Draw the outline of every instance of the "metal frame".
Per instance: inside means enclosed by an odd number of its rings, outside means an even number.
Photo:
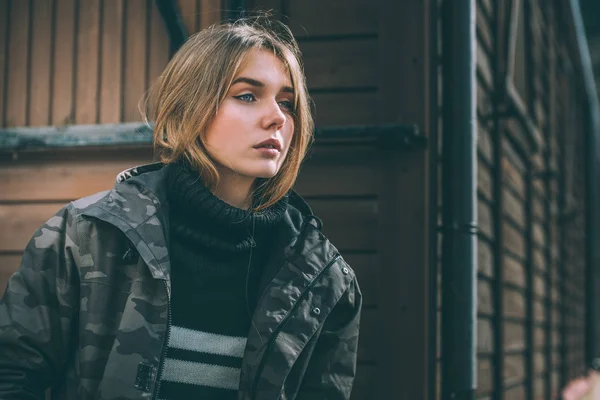
[[[437,396],[438,338],[438,295],[438,276],[439,272],[438,263],[439,259],[438,248],[438,206],[438,169],[440,158],[438,153],[439,131],[438,115],[440,97],[438,76],[441,60],[438,48],[438,38],[441,17],[439,2],[435,1],[429,8],[429,20],[431,33],[429,43],[429,56],[431,63],[429,78],[430,82],[429,86],[430,90],[429,95],[430,102],[429,107],[433,115],[430,119],[429,140],[430,144],[429,149],[429,211],[429,266],[429,283],[428,288],[429,294],[428,323],[429,346],[428,358],[428,376],[427,380],[429,384],[428,395],[429,400],[436,400]]]
[[[475,95],[476,76],[475,69],[475,2],[471,0],[459,0],[451,2],[444,2],[442,6],[443,58],[443,153],[442,244],[442,399],[474,400],[476,383],[476,346],[477,300],[476,290],[477,264],[477,218],[476,214],[477,190],[476,166],[477,162],[476,128],[473,122],[476,118]]]

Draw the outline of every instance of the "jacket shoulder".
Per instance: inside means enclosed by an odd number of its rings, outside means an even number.
[[[114,189],[111,189],[93,194],[76,200],[71,202],[67,207],[72,214],[76,215],[81,214],[89,209],[100,205],[106,201],[110,194]]]

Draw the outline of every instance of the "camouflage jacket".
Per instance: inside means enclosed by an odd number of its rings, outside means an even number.
[[[70,203],[40,227],[27,245],[20,267],[10,279],[0,304],[0,399],[42,399],[45,388],[52,387],[53,399],[154,399],[170,323],[170,268],[168,248],[168,205],[165,188],[167,166],[156,163],[127,170],[120,174],[114,188]],[[262,294],[253,317],[254,327],[250,330],[243,359],[238,399],[348,399],[355,375],[361,295],[354,273],[320,230],[320,223],[299,196],[291,192],[289,205],[279,232],[271,259],[265,270],[260,289]]]

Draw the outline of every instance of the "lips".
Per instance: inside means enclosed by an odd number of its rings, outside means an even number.
[[[267,140],[262,142],[255,146],[253,147],[257,149],[262,148],[274,149],[280,152],[281,152],[281,143],[276,139],[269,139]]]

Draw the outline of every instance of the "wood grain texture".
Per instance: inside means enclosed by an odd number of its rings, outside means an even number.
[[[0,0],[0,127],[5,127],[4,114],[5,109],[4,94],[6,89],[5,84],[5,75],[9,71],[5,68],[8,55],[7,52],[7,41],[9,26],[9,0]]]
[[[199,0],[199,7],[200,19],[199,23],[198,30],[201,30],[213,25],[220,23],[223,6],[224,1],[220,0]]]
[[[361,0],[330,0],[326,1],[314,0],[285,0],[285,10],[289,19],[289,24],[296,37],[311,37],[327,35],[335,35],[376,34],[378,26],[378,7],[376,2],[369,2]]]
[[[111,188],[117,174],[125,169],[152,161],[152,152],[150,148],[141,149],[125,149],[109,154],[105,151],[86,151],[58,152],[55,156],[49,155],[42,157],[23,158],[16,162],[0,162],[0,202],[41,201],[69,201]]]
[[[145,0],[129,0],[125,3],[127,8],[126,15],[125,42],[125,70],[123,122],[141,121],[142,118],[138,109],[138,104],[146,89],[148,67],[146,58],[147,46],[147,14],[149,8]]]
[[[50,96],[51,70],[52,30],[53,20],[52,16],[53,4],[53,0],[47,0],[43,1],[34,1],[32,11],[31,66],[29,104],[29,126],[45,126],[50,124]]]
[[[148,57],[149,61],[148,70],[148,79],[147,86],[150,87],[161,74],[169,61],[169,39],[165,24],[155,3],[153,1],[149,12],[151,13],[150,20],[149,54]]]
[[[194,33],[198,30],[197,22],[199,18],[199,13],[198,6],[199,0],[177,0],[176,2],[179,8],[179,11],[185,27],[189,36]]]
[[[64,206],[64,203],[49,203],[47,204],[0,204],[0,220],[3,224],[0,228],[0,252],[17,252],[23,250],[37,229]]]
[[[8,49],[8,77],[6,99],[7,99],[6,110],[6,126],[23,126],[27,124],[28,84],[28,56],[30,25],[30,12],[29,1],[12,1],[9,15],[10,21],[10,27]]]
[[[362,125],[377,124],[378,116],[377,102],[378,94],[370,92],[364,93],[348,92],[350,93],[316,93],[311,95],[316,106],[315,118],[317,127],[342,125]]]
[[[123,39],[124,5],[123,0],[112,0],[103,2],[102,33],[101,31],[102,39],[100,80],[100,123],[117,123],[122,121],[122,101],[123,97],[122,78],[123,69],[122,68],[123,60],[122,53]]]
[[[70,124],[75,121],[73,92],[75,79],[74,69],[76,38],[75,32],[76,18],[77,18],[75,0],[56,0],[56,19],[54,51],[54,61],[52,81],[53,88],[51,100],[52,106],[51,124],[59,126]]]
[[[100,0],[90,0],[83,2],[78,2],[78,9],[77,58],[76,86],[75,121],[78,124],[94,124],[98,122],[99,74],[99,52],[100,16],[101,12],[100,5]]]
[[[377,73],[378,51],[376,39],[361,39],[359,40],[303,41],[300,45],[304,59],[307,82],[309,89],[330,88],[377,87]]]

